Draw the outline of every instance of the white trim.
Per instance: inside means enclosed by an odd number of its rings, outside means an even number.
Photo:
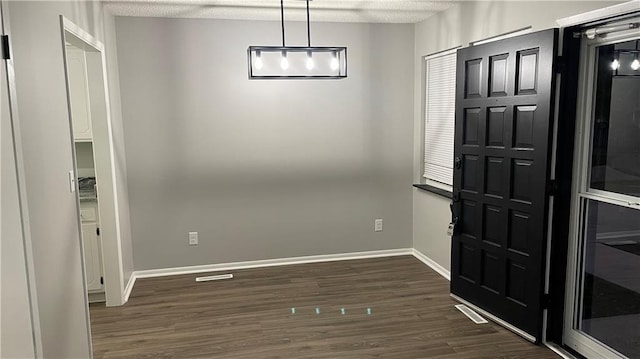
[[[535,343],[537,338],[533,336],[510,324],[501,319],[482,309],[453,294],[449,295],[455,300],[466,305],[476,311],[487,317],[496,323],[515,333],[528,340]]]
[[[130,277],[124,290],[122,301],[123,305],[124,304],[128,301],[134,286],[136,279],[135,273],[132,273]]]
[[[615,5],[568,17],[556,20],[556,23],[561,27],[565,27],[584,24],[586,23],[620,15],[636,12],[640,9],[640,0],[635,0],[624,3]]]
[[[233,270],[257,268],[312,263],[350,260],[372,258],[413,255],[413,248],[403,248],[401,249],[395,249],[335,254],[308,256],[285,258],[261,260],[213,264],[192,266],[168,268],[134,271],[133,275],[137,278],[146,278],[190,274],[220,271],[229,271]]]
[[[458,45],[458,46],[445,50],[434,53],[424,56],[423,57],[423,62],[429,60],[440,57],[456,53],[458,52],[456,51],[462,48],[462,46]]]
[[[90,34],[62,15],[60,15],[61,21],[62,21],[63,29],[69,32],[80,39],[87,44],[91,46],[100,52],[104,52],[104,45]]]
[[[552,342],[546,342],[546,340],[543,344],[552,351],[561,357],[565,359],[577,359],[577,357],[576,357],[556,344]]]
[[[412,249],[412,253],[415,258],[419,260],[439,274],[449,281],[450,281],[450,271],[422,253],[416,249]]]
[[[105,108],[104,119],[105,123],[100,126],[91,125],[94,130],[105,125],[106,129],[104,133],[108,153],[102,151],[100,156],[96,156],[94,145],[94,158],[98,161],[96,168],[109,168],[102,176],[103,179],[110,178],[103,186],[98,186],[99,206],[99,213],[101,213],[101,225],[111,233],[112,229],[115,241],[109,241],[109,251],[103,251],[103,266],[105,281],[105,291],[107,306],[116,306],[124,304],[125,292],[122,251],[118,193],[116,188],[115,159],[111,119],[111,112],[106,65],[105,47],[102,43],[68,19],[60,15],[62,38],[63,53],[65,65],[65,76],[67,71],[66,64],[66,52],[67,32],[79,39],[86,45],[96,50],[100,55],[100,71],[102,76]],[[103,220],[107,217],[113,217],[112,221]]]
[[[527,27],[523,28],[505,33],[495,36],[475,41],[469,43],[470,46],[476,46],[493,42],[517,36],[528,34],[532,32],[532,25]]]
[[[623,207],[634,209],[640,209],[639,205],[640,205],[638,196],[631,196],[618,193],[614,192],[604,191],[591,188],[588,185],[585,191],[581,191],[580,196],[584,198],[605,202]],[[591,151],[591,148],[585,149]]]

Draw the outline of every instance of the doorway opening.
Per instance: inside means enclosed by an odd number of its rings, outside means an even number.
[[[81,238],[84,257],[83,261],[86,289],[90,302],[105,302],[107,306],[115,306],[124,304],[124,285],[122,267],[121,244],[117,194],[115,183],[113,144],[104,51],[104,45],[93,37],[61,15],[62,37],[70,122],[75,172],[71,174],[76,183],[78,210],[78,224],[81,229]]]
[[[640,358],[640,256],[640,28],[640,16],[599,25],[596,29],[621,29],[598,36],[589,36],[589,30],[585,31],[582,40],[579,95],[574,163],[566,303],[564,330],[565,343],[584,356],[598,358]]]

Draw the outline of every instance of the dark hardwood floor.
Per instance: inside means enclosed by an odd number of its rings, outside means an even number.
[[[449,282],[411,256],[308,264],[234,271],[232,280],[195,282],[195,278],[206,274],[140,279],[136,283],[129,302],[121,307],[91,306],[90,310],[95,358],[252,358],[537,358],[558,358],[551,350],[532,344],[495,324],[474,324],[453,306],[458,303],[449,298]]]

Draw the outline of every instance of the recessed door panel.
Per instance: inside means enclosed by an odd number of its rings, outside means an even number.
[[[530,225],[531,222],[529,213],[511,210],[509,218],[509,235],[508,248],[521,254],[528,254],[528,248],[529,238],[531,230]]]
[[[539,49],[536,48],[517,52],[517,77],[518,81],[516,86],[518,95],[533,94],[537,94],[538,73],[539,65],[538,61]]]
[[[490,205],[484,205],[483,220],[484,233],[483,240],[488,242],[500,248],[505,243],[506,225],[506,219],[505,212],[502,207]]]
[[[486,147],[494,147],[503,148],[505,145],[505,132],[506,128],[505,123],[506,107],[492,107],[488,108],[487,119],[487,132]]]
[[[508,71],[507,73],[508,66],[507,62],[508,54],[500,54],[502,55],[490,56],[490,74],[489,91],[489,95],[493,97],[498,96],[506,96],[507,92],[508,82],[507,84],[508,76]]]
[[[470,108],[465,110],[464,114],[464,144],[472,146],[479,146],[480,110],[479,108]]]
[[[464,172],[463,183],[463,189],[467,191],[474,192],[478,192],[478,184],[479,182],[478,175],[480,168],[478,167],[482,165],[478,163],[480,159],[478,155],[465,155],[463,159],[463,166],[468,170]]]
[[[503,198],[504,185],[503,181],[505,178],[505,172],[504,158],[498,157],[486,157],[485,178],[485,194],[488,196],[493,196],[499,198]]]
[[[500,291],[500,273],[502,270],[500,263],[501,263],[500,255],[490,250],[483,250],[481,260],[481,286],[485,289],[498,295]]]
[[[517,106],[515,110],[514,129],[513,147],[522,150],[532,150],[534,147],[534,134],[535,114],[536,106]]]
[[[482,75],[482,59],[473,59],[466,61],[465,76],[466,74],[465,88],[465,98],[477,98],[481,97]]]
[[[532,204],[533,191],[532,182],[534,174],[533,161],[520,159],[512,159],[512,172],[510,188],[511,188],[511,199],[528,204]]]

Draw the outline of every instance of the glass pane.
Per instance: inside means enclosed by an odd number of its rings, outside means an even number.
[[[578,329],[630,358],[640,358],[640,210],[632,209],[587,199],[584,215],[585,223],[582,234],[584,247],[583,268],[583,282]]]
[[[640,69],[635,69],[634,60],[640,55],[639,42],[634,40],[613,45],[599,46],[598,51],[598,62],[593,133],[591,174],[590,179],[591,188],[620,193],[640,197]]]

